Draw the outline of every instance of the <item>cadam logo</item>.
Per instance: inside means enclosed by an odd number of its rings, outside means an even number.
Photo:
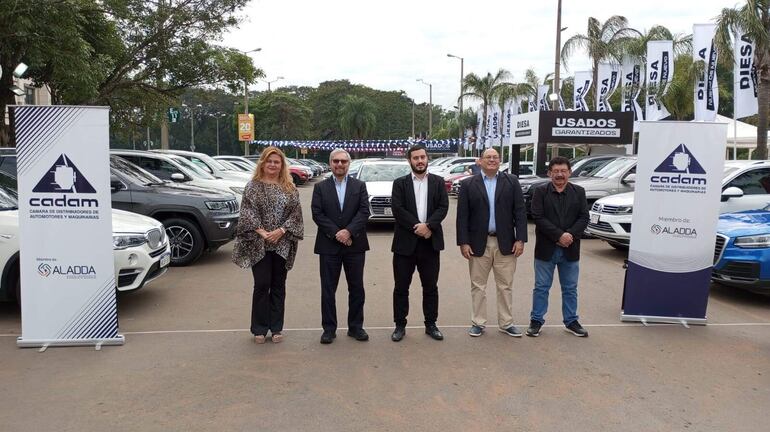
[[[675,176],[671,175],[653,175],[650,179],[652,183],[686,184],[697,185],[707,185],[707,179],[681,175],[684,174],[690,174],[705,175],[706,173],[701,165],[684,143],[680,143],[654,171],[655,173],[679,174]]]
[[[69,197],[64,193],[92,194],[96,193],[96,190],[66,154],[62,154],[44,175],[33,189],[33,193],[63,193],[58,197],[36,198],[30,198],[29,204],[33,207],[98,207],[98,200],[94,199],[78,198]]]
[[[51,273],[52,269],[50,265],[46,263],[43,263],[38,266],[38,272],[41,276],[46,277],[48,277]]]

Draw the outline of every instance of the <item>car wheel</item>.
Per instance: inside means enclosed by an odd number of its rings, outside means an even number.
[[[291,175],[293,182],[295,185],[299,185],[300,183],[300,179],[298,175],[292,173]]]
[[[629,247],[625,245],[614,243],[609,243],[612,247],[618,250],[624,251],[628,251]]]
[[[176,266],[185,266],[190,264],[197,260],[203,252],[205,240],[196,224],[186,219],[178,218],[170,218],[161,222],[165,227],[171,250],[171,265]]]

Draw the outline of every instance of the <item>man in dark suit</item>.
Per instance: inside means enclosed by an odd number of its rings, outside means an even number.
[[[323,333],[320,340],[322,344],[331,344],[336,336],[337,320],[335,296],[341,271],[344,266],[349,293],[348,328],[347,335],[359,341],[366,341],[369,337],[363,327],[365,294],[363,280],[365,253],[369,248],[366,225],[370,214],[366,184],[347,175],[350,164],[350,155],[344,149],[336,149],[331,152],[330,160],[333,176],[315,185],[311,205],[312,217],[318,228],[314,251],[320,258],[322,321]]]
[[[392,212],[396,222],[392,245],[394,282],[393,305],[395,328],[391,338],[395,342],[402,340],[405,335],[409,305],[409,289],[416,266],[423,288],[423,308],[425,332],[435,340],[443,340],[443,335],[436,325],[439,299],[437,284],[440,266],[440,251],[444,249],[443,231],[441,224],[448,211],[448,197],[443,178],[427,172],[428,162],[427,149],[422,145],[415,145],[406,152],[411,167],[412,173],[394,180],[392,191]]]
[[[469,261],[472,301],[472,325],[469,331],[469,336],[478,337],[484,333],[486,322],[486,287],[490,270],[493,270],[497,291],[498,321],[499,332],[518,338],[523,334],[513,325],[512,310],[512,294],[513,278],[516,266],[516,259],[524,252],[524,245],[527,240],[527,223],[524,199],[518,179],[512,175],[498,172],[501,158],[495,149],[486,149],[480,159],[481,173],[463,181],[459,191],[456,223],[457,231],[457,243],[460,247],[462,255]]]
[[[535,284],[530,326],[527,330],[527,335],[533,337],[539,336],[547,310],[549,293],[553,280],[554,271],[557,266],[562,294],[562,308],[563,322],[568,332],[580,337],[586,337],[589,333],[578,323],[577,306],[577,287],[579,271],[580,238],[588,224],[589,214],[585,191],[582,187],[569,182],[571,171],[570,161],[563,157],[555,157],[549,163],[548,172],[551,182],[538,187],[533,191],[532,206],[532,216],[536,224],[535,266]]]

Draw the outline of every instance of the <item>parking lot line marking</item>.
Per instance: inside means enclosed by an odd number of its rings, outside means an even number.
[[[144,335],[177,334],[214,333],[239,332],[250,332],[249,328],[241,329],[201,329],[179,330],[137,331],[120,332],[124,335]],[[710,323],[702,327],[763,327],[770,326],[770,322],[746,322],[742,323]],[[583,327],[604,328],[639,327],[645,327],[640,323],[608,323],[606,324],[583,324]],[[283,331],[294,332],[322,332],[323,328],[287,328]],[[467,329],[470,325],[440,325],[439,328],[450,329]],[[392,330],[394,326],[381,326],[379,327],[366,327],[366,330]],[[647,322],[646,327],[657,326],[670,326],[673,324],[667,323],[653,323]],[[544,328],[560,328],[564,326],[559,324],[543,325]],[[0,337],[19,337],[21,334],[0,334]],[[405,328],[414,330],[423,329],[425,326],[408,326]],[[340,327],[337,329],[344,332],[348,329],[344,327]]]

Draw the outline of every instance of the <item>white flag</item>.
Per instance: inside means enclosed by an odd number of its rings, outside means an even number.
[[[622,112],[633,112],[634,116],[635,126],[634,130],[636,131],[636,122],[644,119],[642,110],[638,101],[638,97],[644,84],[642,80],[643,76],[641,65],[636,63],[627,56],[622,65],[622,89],[623,91],[621,109]]]
[[[649,41],[647,45],[647,63],[646,67],[647,81],[647,94],[645,102],[645,119],[651,121],[655,121],[663,119],[671,115],[659,99],[659,98],[664,95],[673,76],[673,41],[670,40],[666,41]]]
[[[592,71],[581,71],[575,73],[573,96],[573,106],[575,111],[589,111],[589,107],[585,99],[593,81]]]
[[[755,43],[743,32],[735,35],[734,57],[735,61],[734,68],[734,118],[737,119],[753,115],[758,113],[757,91],[757,73],[754,59]]]
[[[534,102],[532,97],[531,96],[527,98],[528,106],[528,112],[531,112],[538,111],[538,108],[536,103]]]
[[[718,110],[719,99],[716,72],[717,64],[717,53],[714,38],[716,31],[716,24],[695,24],[693,27],[693,61],[703,61],[705,66],[703,71],[696,80],[694,91],[694,119],[697,121],[714,121]]]
[[[518,98],[507,102],[504,110],[503,127],[503,145],[507,145],[510,143],[510,139],[512,127],[512,117],[516,114],[515,109],[516,102],[518,101]]]
[[[548,98],[548,94],[550,87],[549,85],[539,85],[537,93],[538,109],[542,111],[548,111],[550,110]]]
[[[617,66],[607,63],[600,63],[598,69],[596,99],[596,110],[602,112],[611,112],[612,110],[608,100],[617,88],[620,80],[619,79],[620,72]]]

